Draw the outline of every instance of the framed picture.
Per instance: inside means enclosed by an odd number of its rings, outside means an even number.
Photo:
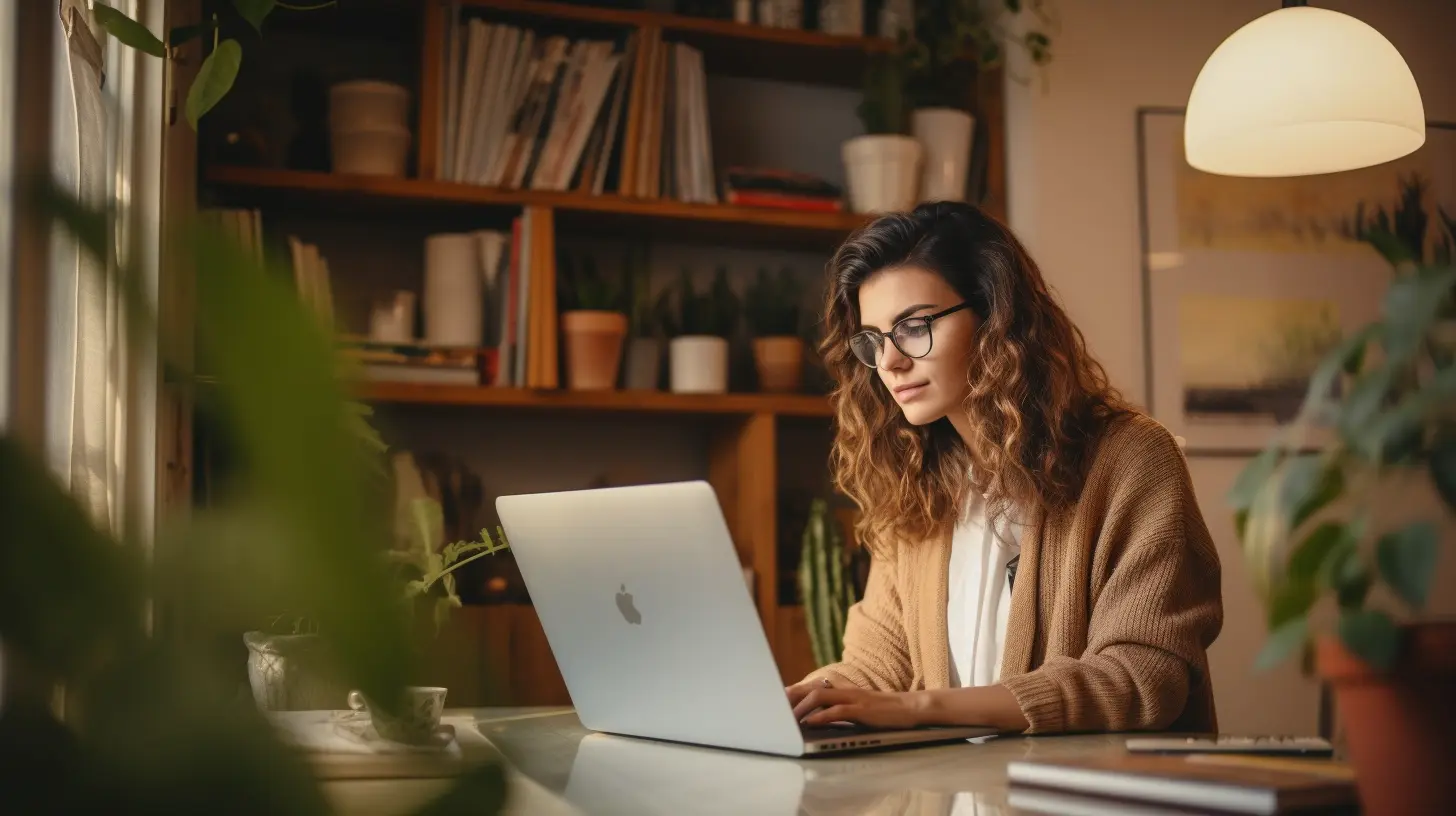
[[[1384,292],[1394,273],[1390,263],[1355,234],[1379,217],[1399,218],[1406,231],[1423,228],[1426,247],[1445,236],[1441,213],[1456,219],[1456,123],[1430,123],[1425,146],[1407,157],[1374,167],[1333,174],[1284,178],[1241,178],[1206,174],[1189,167],[1183,152],[1183,109],[1146,107],[1137,112],[1146,391],[1153,416],[1186,440],[1189,455],[1246,455],[1260,451],[1278,427],[1293,420],[1303,402],[1314,366],[1343,336],[1378,317]],[[1319,428],[1309,444],[1318,445],[1329,431]]]

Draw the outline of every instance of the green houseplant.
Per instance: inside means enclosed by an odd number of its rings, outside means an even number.
[[[837,522],[824,498],[813,498],[801,542],[801,553],[797,579],[813,656],[817,666],[824,666],[841,660],[848,611],[855,601],[853,576],[849,558]]]
[[[624,388],[638,390],[654,390],[658,388],[663,346],[663,328],[662,315],[652,296],[650,270],[648,264],[648,248],[644,245],[630,245],[623,258],[624,276],[627,282],[629,305],[629,340],[625,363]]]
[[[708,292],[700,293],[695,290],[689,270],[683,268],[676,292],[669,290],[663,292],[659,301],[664,327],[672,338],[669,345],[671,390],[676,393],[726,393],[728,382],[729,338],[735,330],[739,319],[740,303],[728,280],[726,268],[719,266]],[[674,315],[669,301],[675,294],[677,299],[677,310]]]
[[[769,392],[793,392],[801,389],[803,381],[805,345],[800,333],[802,288],[789,268],[784,267],[775,278],[764,268],[760,268],[755,280],[746,293],[745,301],[747,322],[753,334],[753,352],[760,388]]]
[[[560,260],[561,285],[559,289],[563,310],[560,326],[564,341],[568,388],[575,390],[609,390],[616,387],[621,363],[623,344],[628,332],[628,321],[620,283],[598,273],[594,259],[589,256],[580,259],[579,265],[563,254]]]
[[[872,213],[906,210],[914,206],[922,151],[920,144],[909,135],[909,111],[906,89],[907,62],[902,51],[873,55],[866,69],[863,96],[857,111],[865,130],[864,134],[848,140],[841,145],[841,157],[845,165],[849,203],[853,212]]]
[[[1404,196],[1393,217],[1382,209],[1369,217],[1361,210],[1346,231],[1373,245],[1395,268],[1378,320],[1341,340],[1313,371],[1299,418],[1243,470],[1229,496],[1246,559],[1267,608],[1270,637],[1256,664],[1264,668],[1297,653],[1334,688],[1367,813],[1450,812],[1456,808],[1456,786],[1448,766],[1456,752],[1456,716],[1448,702],[1456,690],[1456,623],[1421,619],[1442,540],[1433,520],[1393,517],[1389,510],[1392,491],[1408,492],[1426,483],[1446,512],[1456,507],[1456,267],[1451,266],[1456,224],[1440,210],[1430,238],[1418,195]],[[1324,432],[1330,439],[1308,452],[1315,434]]]
[[[27,445],[0,434],[0,514],[8,528],[0,540],[0,627],[6,676],[0,734],[13,759],[0,772],[7,807],[17,812],[326,813],[333,808],[300,751],[287,746],[252,700],[235,695],[241,664],[212,645],[277,609],[309,609],[320,629],[330,632],[329,661],[343,680],[389,708],[398,706],[416,656],[383,558],[390,540],[360,460],[360,445],[329,337],[291,292],[279,270],[266,270],[231,239],[205,226],[179,230],[173,252],[184,253],[195,273],[196,347],[217,387],[206,397],[216,402],[244,463],[225,496],[182,517],[162,519],[153,547],[100,530]],[[180,374],[169,387],[193,389],[192,365],[158,332],[136,272],[113,251],[116,226],[108,212],[88,210],[63,194],[25,190],[15,196],[25,205],[51,212],[121,286],[131,343],[141,352],[153,337],[166,366]],[[498,762],[466,769],[454,790],[425,807],[430,812],[495,812],[504,801],[504,778]],[[59,696],[65,699],[65,717],[50,704]]]

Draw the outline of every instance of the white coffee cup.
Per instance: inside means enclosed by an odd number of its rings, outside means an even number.
[[[361,691],[351,691],[348,696],[348,705],[352,710],[368,712],[376,732],[385,739],[405,743],[422,743],[431,741],[439,729],[447,692],[445,687],[411,687],[404,688],[402,702],[396,714],[389,714],[371,701]]]

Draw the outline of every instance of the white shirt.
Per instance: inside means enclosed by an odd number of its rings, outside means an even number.
[[[994,531],[986,516],[987,509],[984,497],[977,495],[969,503],[953,534],[949,568],[947,614],[951,687],[992,686],[998,681],[1011,597],[1007,568],[1010,561],[1019,554],[1020,526],[1006,519],[999,520]]]

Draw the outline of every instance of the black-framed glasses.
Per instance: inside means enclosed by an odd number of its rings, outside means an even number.
[[[968,307],[969,303],[963,302],[931,315],[904,318],[893,326],[888,334],[891,341],[901,354],[910,358],[922,358],[930,352],[933,346],[932,322]],[[852,352],[864,365],[874,368],[879,366],[887,333],[870,328],[854,334],[849,341]]]

